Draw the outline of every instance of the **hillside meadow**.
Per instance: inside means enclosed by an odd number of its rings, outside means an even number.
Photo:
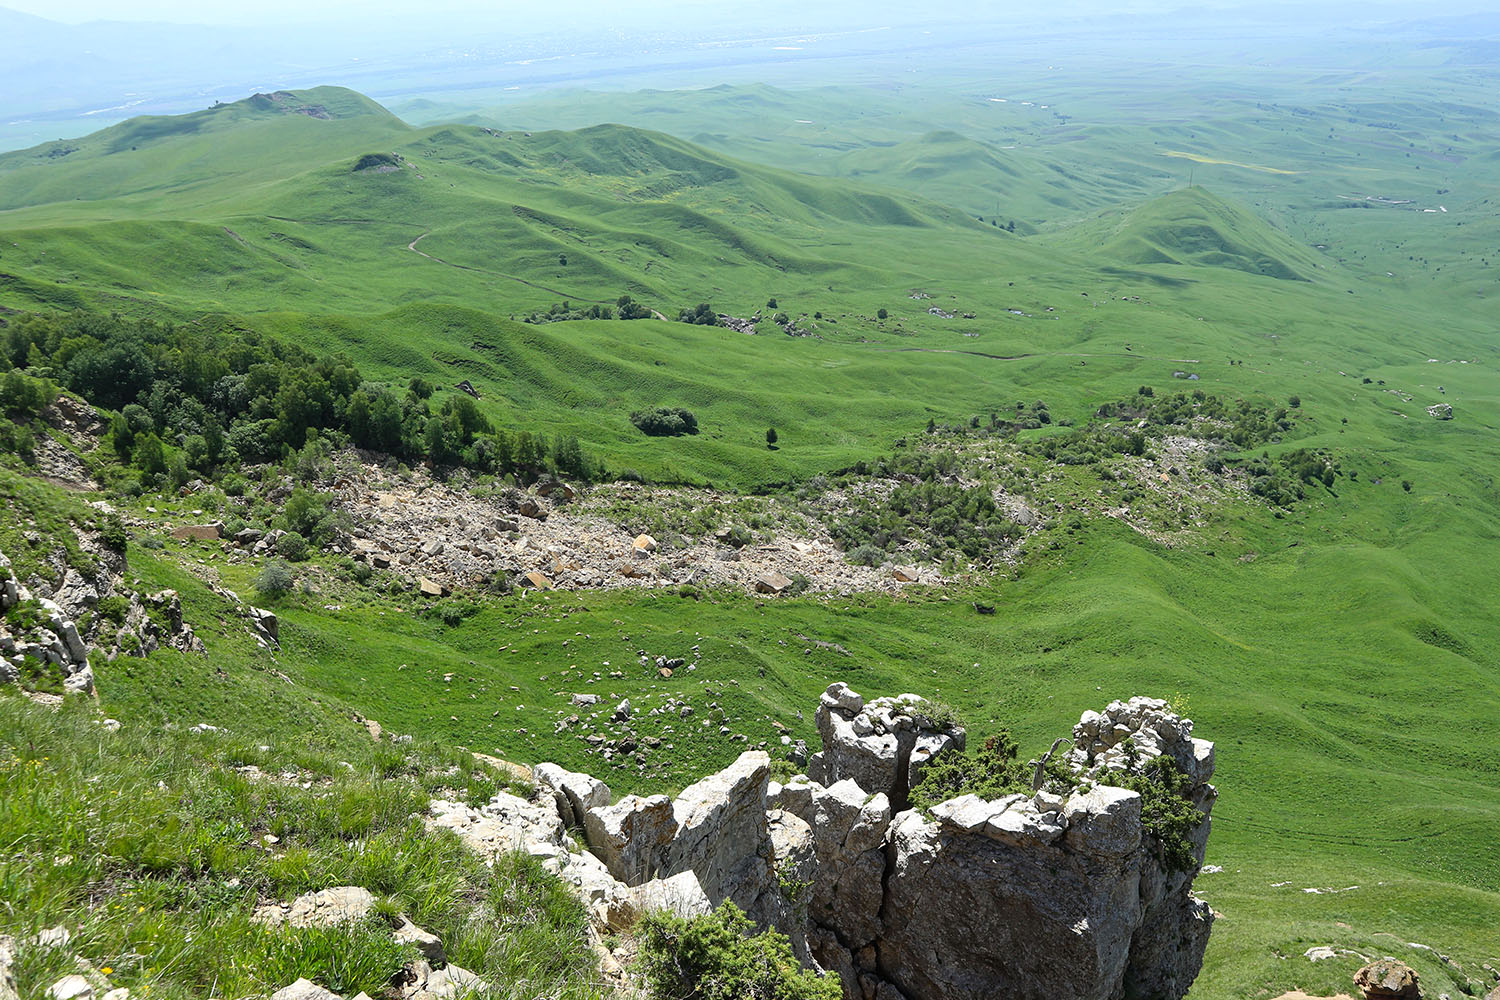
[[[342,584],[280,599],[282,649],[260,652],[201,574],[249,596],[256,567],[223,561],[214,547],[133,538],[129,573],[147,589],[176,588],[210,648],[209,659],[166,652],[101,668],[101,709],[134,722],[215,723],[242,739],[296,739],[323,714],[364,713],[389,729],[526,762],[549,760],[602,774],[617,793],[679,789],[740,752],[719,730],[778,746],[777,722],[811,743],[817,692],[836,679],[870,695],[911,691],[953,703],[979,737],[1006,727],[1035,755],[1087,710],[1138,693],[1171,698],[1218,747],[1220,798],[1201,892],[1221,914],[1194,998],[1254,998],[1345,990],[1357,960],[1305,961],[1314,944],[1399,955],[1433,992],[1461,990],[1466,979],[1416,942],[1449,956],[1477,979],[1500,920],[1494,829],[1500,818],[1500,621],[1494,616],[1500,413],[1491,322],[1483,307],[1486,225],[1407,212],[1399,222],[1452,227],[1410,237],[1386,208],[1315,208],[1337,195],[1322,189],[1271,209],[1262,204],[1275,175],[1214,160],[1298,170],[1310,150],[1262,131],[1128,121],[1074,171],[1037,182],[1039,151],[1011,156],[991,134],[925,133],[930,105],[889,126],[894,146],[852,143],[827,170],[793,142],[795,173],[754,163],[749,140],[592,125],[577,132],[502,129],[491,119],[412,127],[350,91],[323,88],[174,119],[135,120],[80,140],[0,156],[0,304],[9,309],[114,311],[190,324],[207,315],[357,362],[366,378],[400,388],[422,375],[447,395],[466,378],[497,425],[574,435],[613,472],[742,492],[770,492],[880,456],[935,423],[961,423],[1037,400],[1074,425],[1144,385],[1296,407],[1295,431],[1255,453],[1322,447],[1356,473],[1288,508],[1230,505],[1168,547],[1108,517],[1075,515],[1102,486],[1085,468],[1063,469],[1056,525],[1030,542],[1018,568],[941,591],[767,599],[725,592],[591,591],[488,597],[452,626],[417,596]],[[668,696],[689,702],[696,714],[644,716],[638,732],[663,740],[645,769],[609,767],[562,720],[576,691],[648,708]],[[702,301],[740,318],[763,313],[757,336],[658,319],[523,323],[555,303],[612,304],[624,293],[669,317]],[[1104,182],[1108,148],[1136,150],[1114,173],[1183,165],[1144,146],[1160,141],[1196,158],[1198,185]],[[1015,232],[957,193],[964,176],[1067,211],[1023,214]],[[6,506],[55,526],[76,499],[6,470]],[[701,425],[697,436],[645,438],[627,416],[658,404],[690,407]],[[193,501],[150,494],[119,502],[142,520],[186,521]],[[786,102],[784,94],[698,93],[701,121],[727,101]],[[667,680],[639,662],[640,651],[697,661]],[[1441,275],[1417,259],[1448,244],[1465,260]],[[1474,115],[1459,145],[1472,153],[1490,126]],[[784,310],[808,336],[787,337],[768,320]],[[1477,206],[1487,166],[1475,163],[1465,205]],[[797,95],[835,113],[847,93]],[[1452,422],[1427,415],[1437,402],[1454,406]]]

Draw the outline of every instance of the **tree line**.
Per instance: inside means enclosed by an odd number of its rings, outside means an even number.
[[[370,381],[345,354],[321,356],[223,317],[178,324],[77,311],[69,314],[30,314],[11,320],[0,341],[0,405],[12,416],[33,415],[54,398],[59,385],[109,413],[109,439],[118,457],[152,485],[161,477],[212,476],[245,463],[284,459],[315,438],[385,453],[406,461],[429,460],[437,465],[462,465],[480,472],[511,475],[526,483],[551,473],[589,481],[603,474],[574,437],[494,426],[470,397],[456,392],[436,403],[432,384],[418,376],[401,388]]]

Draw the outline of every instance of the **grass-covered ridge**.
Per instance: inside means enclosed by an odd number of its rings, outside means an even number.
[[[1290,281],[1311,281],[1324,263],[1311,251],[1242,208],[1226,202],[1203,189],[1195,187],[1177,191],[1125,212],[1074,228],[1066,239],[1097,243],[1099,256],[1128,266],[1151,265],[1193,265],[1228,268]]]
[[[443,744],[598,771],[620,791],[677,788],[724,764],[740,749],[700,723],[717,701],[734,731],[776,745],[775,719],[808,741],[816,695],[832,679],[880,692],[916,691],[957,705],[981,737],[1008,726],[1029,757],[1089,708],[1129,694],[1184,695],[1199,732],[1219,744],[1221,798],[1202,892],[1222,914],[1195,995],[1217,999],[1345,990],[1352,962],[1306,963],[1301,952],[1320,943],[1379,953],[1417,941],[1474,968],[1496,958],[1487,932],[1500,918],[1494,863],[1500,632],[1495,621],[1500,407],[1485,298],[1494,234],[1482,205],[1487,125],[1453,108],[1460,163],[1322,139],[1375,109],[1266,110],[1262,126],[1115,123],[1097,146],[1038,128],[1014,151],[969,108],[962,133],[888,119],[844,128],[837,157],[786,136],[773,157],[827,177],[756,166],[757,137],[715,137],[723,106],[757,107],[766,119],[857,114],[865,96],[730,90],[681,98],[713,108],[680,138],[619,125],[565,132],[272,114],[211,135],[163,135],[137,151],[85,158],[86,150],[1,171],[0,307],[86,309],[256,331],[324,357],[345,352],[364,379],[403,394],[415,377],[435,387],[434,412],[468,379],[494,425],[573,436],[611,469],[741,491],[798,489],[867,463],[914,501],[851,526],[850,545],[965,504],[979,486],[1047,476],[1050,507],[1017,564],[948,592],[771,600],[710,592],[458,596],[465,614],[444,615],[409,592],[365,588],[325,554],[297,567],[299,588],[275,600],[284,640],[275,660],[247,648],[241,620],[193,574],[206,573],[248,597],[260,566],[229,561],[216,546],[165,541],[156,527],[132,528],[129,576],[179,591],[210,647],[209,662],[164,653],[99,669],[104,710],[121,718],[240,726],[250,683],[280,669],[303,693]],[[1232,440],[1241,403],[1285,426],[1232,441],[1225,475],[1264,483],[1264,497],[1155,505],[1158,491],[1200,497],[1197,465],[1151,467],[1149,482],[1119,478],[1175,431],[1133,407],[1100,414],[1145,386],[1162,399],[1204,391]],[[671,692],[699,709],[643,766],[606,766],[564,721],[573,689],[650,703]],[[58,539],[91,509],[7,461],[0,546],[25,550],[27,574],[56,571],[26,533]],[[785,310],[810,337],[654,320],[519,323],[555,303],[609,306],[625,294],[668,317],[704,302],[737,317]],[[990,465],[988,478],[930,485],[901,459],[932,437]],[[116,501],[131,518],[189,523],[209,499],[152,493]],[[1195,159],[1198,187],[1170,192],[1165,150],[1298,172],[1278,175]],[[663,407],[691,410],[700,433],[650,438],[629,417]],[[1340,208],[1370,180],[1418,206]],[[979,432],[1045,401],[1049,415],[1000,442]],[[664,679],[638,655],[689,657],[699,645],[699,670]],[[1450,974],[1420,949],[1401,950],[1431,984]],[[1150,534],[1116,511],[1142,502],[1163,519]],[[1278,148],[1271,137],[1306,116],[1301,137]],[[321,714],[268,702],[312,730]],[[401,164],[390,170],[353,170],[370,153]]]

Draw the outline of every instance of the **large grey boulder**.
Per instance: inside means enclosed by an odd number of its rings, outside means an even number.
[[[584,826],[589,848],[607,867],[614,878],[628,885],[638,885],[662,874],[662,852],[675,836],[678,828],[671,801],[665,794],[646,797],[631,795],[612,805],[587,809]]]
[[[1140,859],[1078,853],[1055,845],[1024,844],[990,835],[985,826],[969,830],[907,812],[898,819],[891,833],[892,874],[887,883],[878,956],[881,975],[910,997],[967,1000],[1003,996],[1024,1000],[1063,1000],[1116,997],[1128,961],[1131,939],[1142,915],[1138,894]]]
[[[906,808],[911,787],[919,782],[922,769],[944,752],[963,750],[966,736],[961,728],[943,724],[925,699],[911,693],[868,701],[842,683],[834,683],[822,695],[816,718],[824,749],[810,758],[808,772],[810,779],[829,786],[851,778],[868,792],[885,794],[896,811]]]
[[[1202,862],[1212,801],[1213,746],[1191,736],[1192,723],[1177,716],[1160,700],[1139,698],[1111,704],[1103,713],[1086,713],[1075,731],[1076,749],[1068,756],[1081,782],[1064,797],[1045,791],[986,800],[967,794],[932,807],[930,821],[914,811],[897,816],[890,829],[878,951],[878,976],[911,999],[969,1000],[995,996],[1057,1000],[1110,1000],[1121,996],[1182,997],[1200,969],[1213,915],[1207,905],[1190,894],[1192,874]],[[1172,871],[1163,866],[1155,839],[1144,824],[1137,792],[1088,781],[1111,769],[1162,755],[1172,758],[1191,778],[1190,798],[1204,814],[1191,839],[1198,855],[1192,871]]]
[[[587,810],[609,805],[612,795],[609,786],[602,781],[587,774],[568,771],[553,763],[542,763],[533,769],[533,776],[537,784],[553,793],[562,822],[569,827],[582,827]]]
[[[677,827],[675,836],[662,853],[661,871],[672,874],[692,870],[708,896],[716,902],[728,898],[745,910],[751,909],[769,880],[770,845],[766,815],[770,757],[763,751],[750,751],[741,755],[731,766],[686,788],[673,803],[672,810]]]

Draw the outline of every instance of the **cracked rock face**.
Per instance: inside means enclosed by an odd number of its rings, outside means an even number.
[[[824,745],[805,775],[783,784],[768,782],[768,755],[746,752],[732,766],[689,787],[678,798],[629,796],[611,805],[603,782],[550,765],[537,766],[538,793],[530,803],[502,791],[484,809],[434,801],[432,824],[451,827],[491,853],[517,847],[539,856],[586,900],[597,932],[621,929],[652,908],[693,916],[731,899],[757,923],[787,933],[799,961],[840,978],[848,1000],[986,1000],[998,996],[1023,1000],[1119,1000],[1123,997],[1182,998],[1200,969],[1213,913],[1191,893],[1192,874],[1203,861],[1213,800],[1213,744],[1192,737],[1192,725],[1158,699],[1134,698],[1082,716],[1067,760],[1077,778],[1072,788],[1010,794],[990,801],[969,793],[935,805],[927,816],[905,805],[924,765],[965,745],[963,730],[941,724],[931,706],[913,694],[869,701],[840,683],[822,696],[817,718]],[[1203,815],[1191,838],[1196,864],[1190,872],[1165,870],[1136,792],[1095,782],[1104,769],[1166,754],[1190,776],[1189,798]],[[583,827],[588,851],[575,850],[565,837],[564,824]]]
[[[906,807],[911,787],[920,780],[921,769],[942,752],[964,750],[966,733],[959,727],[944,727],[925,713],[931,708],[919,695],[907,694],[867,702],[841,682],[831,685],[821,697],[816,719],[824,749],[809,760],[808,774],[815,781],[829,786],[851,778],[864,790],[886,794],[897,811]]]

